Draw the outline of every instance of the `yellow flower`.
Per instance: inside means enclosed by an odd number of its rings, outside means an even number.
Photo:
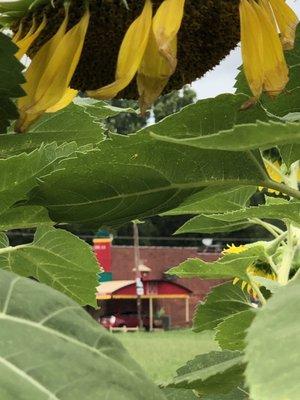
[[[137,81],[140,98],[140,106],[143,114],[162,92],[170,77],[175,72],[177,61],[177,34],[180,28],[183,16],[185,0],[163,0],[152,20],[152,6],[150,0],[146,0],[143,12],[139,18],[134,21],[128,30],[123,40],[119,54],[115,82],[98,90],[86,92],[89,96],[99,99],[109,99],[115,96],[129,84],[137,73]]]
[[[177,61],[177,34],[180,28],[183,16],[185,0],[165,0],[161,3],[153,18],[152,4],[151,0],[145,0],[142,12],[130,25],[121,43],[116,66],[115,81],[96,90],[88,90],[86,95],[98,99],[111,99],[128,86],[136,75],[140,97],[141,109],[143,113],[162,92],[170,77],[175,72]],[[45,112],[54,112],[66,106],[71,102],[77,91],[70,88],[70,84],[74,73],[79,62],[89,22],[89,10],[86,11],[78,23],[68,30],[69,17],[68,8],[66,8],[65,17],[58,30],[35,54],[29,67],[25,74],[26,82],[23,87],[27,95],[19,100],[18,105],[20,113],[20,117],[16,125],[16,130],[22,132],[26,131],[30,125]],[[45,18],[37,30],[34,24],[24,38],[20,39],[20,32],[17,32],[14,40],[20,48],[20,56],[26,52],[44,28],[46,23]]]
[[[266,268],[262,268],[257,265],[252,264],[248,266],[246,271],[248,275],[254,277],[254,276],[258,276],[263,277],[267,279],[276,280],[277,278],[275,273],[271,271],[271,269],[266,270]],[[235,246],[233,243],[232,245],[227,245],[227,248],[223,249],[222,253],[223,255],[230,254],[238,254],[243,252],[248,249],[246,245]],[[251,283],[242,280],[241,284],[242,290],[247,289],[247,291],[252,297],[257,298],[257,294],[251,284]],[[241,280],[237,277],[233,279],[233,284],[236,284]],[[257,286],[260,287],[260,285],[256,283]]]
[[[168,85],[167,89],[177,89],[199,77],[221,60],[237,44],[239,33],[238,8],[240,12],[241,38],[245,74],[256,100],[264,90],[272,95],[280,94],[288,80],[288,71],[282,48],[291,48],[294,42],[297,17],[283,0],[242,0],[235,2],[203,0],[199,2],[180,0],[129,0],[129,10],[117,2],[98,2],[94,0],[42,1],[36,0],[14,25],[14,41],[19,47],[18,58],[27,53],[32,61],[25,75],[27,81],[23,88],[27,95],[19,101],[20,118],[15,126],[18,131],[23,132],[44,112],[54,112],[68,105],[79,90],[91,97],[104,100],[130,93],[130,97],[136,98],[136,88],[132,83],[136,77],[141,112],[145,112]],[[215,14],[221,16],[216,24],[212,23]],[[68,4],[65,15],[62,4]]]
[[[288,68],[284,57],[283,48],[291,48],[294,43],[295,32],[298,20],[293,11],[286,5],[284,0],[244,0],[240,0],[241,47],[243,60],[244,71],[250,87],[255,99],[258,99],[263,91],[267,92],[270,96],[275,96],[283,91],[288,81]]]

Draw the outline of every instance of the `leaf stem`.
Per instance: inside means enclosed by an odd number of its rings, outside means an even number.
[[[279,228],[270,223],[265,222],[258,218],[249,218],[248,220],[253,223],[257,225],[259,225],[263,227],[268,231],[276,238],[284,232]]]
[[[287,242],[282,259],[282,261],[278,271],[278,281],[281,285],[285,285],[288,283],[290,271],[294,255],[293,240],[293,234],[291,225],[288,221],[287,224]]]
[[[279,183],[271,180],[267,180],[263,182],[262,182],[261,186],[272,189],[276,190],[289,196],[297,199],[300,200],[300,191],[293,188],[282,183]]]
[[[267,303],[266,300],[263,295],[259,288],[259,287],[256,283],[251,277],[248,273],[248,275],[250,280],[251,285],[253,289],[257,295],[262,305],[265,305]]]

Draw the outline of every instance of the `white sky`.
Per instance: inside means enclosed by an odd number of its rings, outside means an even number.
[[[241,58],[240,49],[239,47],[234,50],[216,67],[211,71],[207,73],[200,79],[196,81],[191,85],[196,92],[199,99],[213,97],[219,94],[228,92],[232,93],[235,89],[233,87],[237,73],[237,69],[241,64]],[[287,0],[287,3],[295,10],[300,18],[300,0]]]

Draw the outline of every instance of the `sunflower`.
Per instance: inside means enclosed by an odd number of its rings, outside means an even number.
[[[19,100],[20,117],[16,125],[16,131],[24,132],[43,113],[57,111],[70,103],[78,91],[96,99],[110,99],[114,97],[139,98],[141,112],[145,112],[162,92],[177,89],[201,76],[216,65],[238,42],[241,35],[245,74],[256,100],[264,90],[271,94],[276,94],[282,91],[288,80],[288,71],[282,50],[293,46],[295,31],[298,20],[284,0],[128,0],[20,0],[3,2],[0,6],[0,20],[8,19],[14,34],[13,40],[19,48],[18,57],[28,54],[32,61],[25,74],[26,82],[23,87],[27,95]]]
[[[276,280],[277,278],[276,274],[274,273],[269,265],[263,262],[258,262],[255,264],[250,264],[247,268],[246,273],[251,277],[257,276],[272,280]],[[230,254],[238,254],[243,252],[248,249],[246,245],[235,246],[233,243],[232,245],[227,245],[227,248],[223,249],[222,253],[223,255]],[[241,283],[242,290],[246,289],[249,294],[254,298],[257,299],[257,294],[255,290],[249,282],[243,281]],[[237,277],[232,280],[234,285],[241,281]],[[255,284],[259,287],[261,285]]]
[[[294,47],[295,33],[298,22],[298,18],[284,0],[241,0],[239,6],[241,30],[241,46],[243,61],[243,67],[249,85],[254,97],[254,100],[258,99],[263,91],[267,92],[270,96],[275,96],[283,91],[288,81],[288,70],[283,51],[285,49],[290,49]]]

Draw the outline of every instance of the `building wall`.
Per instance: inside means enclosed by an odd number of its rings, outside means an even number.
[[[197,247],[154,247],[146,246],[140,248],[140,261],[151,269],[149,276],[150,279],[161,279],[166,271],[172,267],[176,266],[188,258],[200,258],[206,261],[213,261],[219,258],[219,254],[215,253],[198,253]],[[135,278],[135,274],[132,270],[134,267],[134,248],[131,246],[112,246],[112,261],[111,270],[114,280],[129,280]],[[211,287],[223,281],[217,280],[183,279],[174,277],[174,281],[187,287],[193,292],[190,301],[190,318],[192,319],[195,307],[205,296],[209,291]],[[178,299],[167,299],[165,300],[156,300],[154,306],[157,310],[162,307],[166,310],[166,314],[170,314],[172,326],[185,326],[185,304],[184,300]]]

